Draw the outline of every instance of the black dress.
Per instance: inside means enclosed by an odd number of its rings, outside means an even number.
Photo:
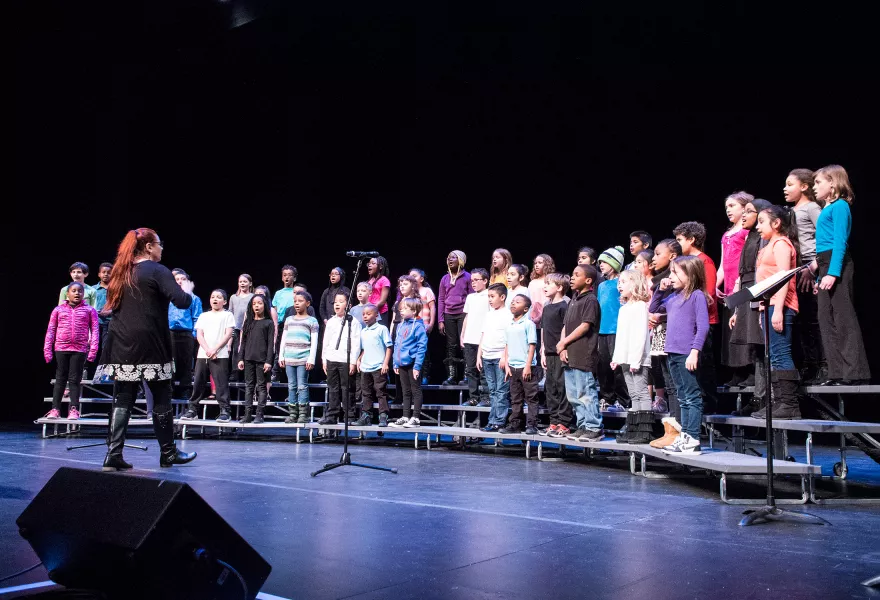
[[[751,308],[749,303],[744,303],[735,309],[736,319],[736,324],[731,332],[728,365],[732,367],[742,367],[755,363],[755,346],[763,346],[764,340],[763,332],[760,326],[759,313]],[[741,253],[739,268],[740,290],[754,285],[756,278],[757,255],[763,243],[760,234],[755,230],[751,230],[747,237]]]
[[[105,373],[118,381],[147,381],[170,380],[173,374],[171,344],[168,316],[169,302],[178,308],[187,309],[192,303],[192,295],[183,291],[177,283],[169,269],[151,260],[146,260],[134,265],[134,285],[123,290],[121,303],[113,312],[108,333],[106,352]]]

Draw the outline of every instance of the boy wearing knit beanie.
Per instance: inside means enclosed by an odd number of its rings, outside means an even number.
[[[617,286],[619,274],[624,264],[624,249],[619,245],[603,251],[597,260],[600,271],[606,280],[598,285],[597,296],[601,310],[598,351],[599,352],[598,377],[602,404],[607,406],[602,409],[623,411],[629,404],[629,396],[621,368],[610,369],[615,346],[618,315],[620,308],[620,293]]]

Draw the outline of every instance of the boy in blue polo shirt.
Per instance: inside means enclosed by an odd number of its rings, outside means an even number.
[[[393,344],[387,327],[378,322],[378,308],[373,304],[367,304],[363,305],[362,315],[365,325],[361,332],[361,343],[362,351],[356,364],[361,376],[362,412],[356,424],[363,426],[370,425],[372,421],[371,409],[375,400],[379,405],[379,427],[388,427],[388,417],[389,409],[386,390],[388,369],[391,361]]]
[[[531,307],[531,299],[523,294],[517,294],[511,302],[510,309],[513,318],[506,328],[506,344],[504,352],[505,374],[510,383],[511,410],[508,425],[498,431],[504,434],[514,434],[522,432],[523,408],[524,403],[528,405],[525,434],[537,435],[538,395],[538,382],[531,371],[537,365],[536,356],[537,333],[535,324],[525,315]]]

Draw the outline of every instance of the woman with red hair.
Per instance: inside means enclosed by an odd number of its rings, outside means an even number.
[[[138,387],[143,380],[154,396],[153,420],[154,430],[160,446],[160,467],[191,462],[197,454],[179,452],[174,442],[173,417],[171,403],[172,359],[168,315],[168,302],[181,309],[188,308],[193,301],[193,283],[187,280],[178,286],[170,270],[159,264],[164,246],[154,230],[141,228],[128,232],[120,244],[107,292],[107,300],[103,312],[112,314],[106,349],[105,373],[115,380],[113,404],[109,422],[108,449],[102,470],[113,471],[133,468],[122,457],[128,423]]]

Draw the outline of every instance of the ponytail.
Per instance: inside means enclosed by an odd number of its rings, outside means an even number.
[[[799,241],[797,228],[795,211],[789,206],[782,206],[774,204],[760,211],[767,214],[773,220],[778,219],[780,222],[779,233],[789,239],[796,253],[795,263],[792,267],[796,266],[800,259]]]
[[[124,288],[132,288],[137,283],[134,272],[135,258],[143,253],[147,243],[155,243],[158,239],[158,235],[150,228],[140,228],[128,231],[119,245],[107,292],[107,300],[102,313],[107,314],[120,307]]]

